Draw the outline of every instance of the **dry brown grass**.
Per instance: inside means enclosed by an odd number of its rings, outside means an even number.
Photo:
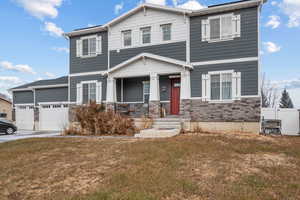
[[[285,199],[292,200],[300,199],[300,138],[270,137],[248,135],[224,134],[201,134],[197,135],[185,135],[169,139],[146,140],[126,139],[81,139],[69,138],[47,139],[32,139],[0,144],[0,199],[64,199],[115,200],[119,199],[134,200],[152,199],[175,200],[187,199],[192,200],[224,200],[241,199],[258,200]]]

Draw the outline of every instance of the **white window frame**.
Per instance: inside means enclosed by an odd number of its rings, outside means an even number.
[[[128,30],[123,30],[121,31],[122,45],[123,48],[129,48],[133,46],[133,31],[130,29],[126,29]],[[126,46],[125,45],[125,40],[124,33],[126,32],[130,32],[131,42],[131,44]]]
[[[96,89],[95,94],[96,100],[95,98],[96,103],[101,103],[102,101],[102,82],[100,82],[96,80],[90,80],[88,81],[83,81],[77,84],[77,93],[80,92],[80,94],[77,94],[77,98],[80,98],[78,99],[77,100],[77,104],[83,104],[83,86],[84,84],[88,84],[88,99],[90,102],[90,84],[95,83],[96,85]],[[79,86],[79,90],[78,88]]]
[[[144,26],[146,27],[142,27],[138,30],[140,30],[140,45],[142,46],[146,45],[150,45],[152,42],[152,27],[150,26]],[[150,42],[148,43],[143,43],[143,35],[144,37],[143,30],[145,29],[150,29]]]
[[[240,100],[241,96],[241,72],[236,72],[233,70],[226,70],[222,71],[210,71],[206,74],[203,74],[202,77],[202,99],[203,101],[207,101],[211,103],[231,103],[235,100]],[[222,99],[222,74],[232,74],[231,91],[231,99]],[[218,100],[212,100],[211,97],[211,75],[220,75],[220,99]]]
[[[172,23],[165,23],[167,24],[162,24],[160,25],[161,37],[161,41],[163,42],[167,42],[172,41]],[[164,34],[163,27],[166,26],[169,25],[170,27],[170,40],[164,40]]]
[[[241,27],[240,20],[241,22],[240,15],[241,14],[234,15],[234,13],[230,13],[228,14],[227,14],[211,16],[206,19],[202,20],[202,24],[201,28],[202,34],[202,41],[213,42],[217,42],[233,40],[233,39],[241,36]],[[232,23],[232,28],[231,26],[232,32],[230,37],[228,37],[228,34],[226,37],[222,35],[222,17],[229,17],[227,16],[231,17]],[[211,29],[210,20],[214,20],[212,19],[219,19],[220,21],[220,37],[217,39],[211,39],[210,37]]]
[[[149,100],[150,98],[150,81],[143,81],[143,103],[147,103],[145,101],[145,95],[149,95]],[[145,93],[145,87],[144,86],[145,84],[149,84],[149,92],[147,93]]]
[[[76,48],[77,53],[77,57],[85,58],[96,57],[98,55],[102,54],[102,36],[94,35],[91,35],[82,37],[78,40],[77,41]],[[96,39],[96,49],[94,54],[93,55],[90,51],[90,39]],[[85,40],[88,39],[88,55],[83,55],[83,40]]]

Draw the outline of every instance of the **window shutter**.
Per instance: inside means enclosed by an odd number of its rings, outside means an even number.
[[[102,101],[102,82],[97,82],[96,85],[96,102],[100,104]]]
[[[210,86],[209,75],[207,74],[202,74],[202,100],[204,101],[208,101],[210,98]]]
[[[201,29],[202,37],[202,41],[209,41],[210,37],[210,31],[209,24],[209,20],[202,20],[201,22],[202,24]]]
[[[97,36],[96,43],[96,52],[97,54],[101,54],[102,52],[102,37],[101,36]]]
[[[77,57],[81,57],[82,55],[82,40],[78,39],[80,40],[76,40],[76,55]]]
[[[233,72],[232,79],[232,95],[233,99],[238,100],[241,98],[241,72],[235,72],[234,74]]]
[[[81,83],[78,83],[77,86],[77,90],[76,95],[77,93],[76,101],[78,105],[82,104],[82,87]]]
[[[232,29],[233,29],[232,31],[233,37],[240,37],[241,31],[241,20],[240,15],[234,15],[232,19],[233,20],[233,24]]]

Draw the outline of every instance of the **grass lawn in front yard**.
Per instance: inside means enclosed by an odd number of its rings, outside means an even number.
[[[46,138],[22,140],[0,144],[0,199],[7,199],[18,200],[29,199],[38,200],[42,199],[93,200],[154,200],[158,199],[169,200],[180,200],[184,199],[197,200],[231,200],[236,199],[243,200],[300,199],[300,137],[271,137],[229,134],[199,134],[197,135],[184,135],[167,139],[107,139],[85,138]]]

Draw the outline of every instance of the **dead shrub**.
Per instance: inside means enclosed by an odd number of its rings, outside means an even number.
[[[106,110],[105,106],[101,104],[101,105],[97,104],[94,102],[90,102],[90,104],[76,107],[74,111],[76,119],[80,126],[80,131],[76,130],[76,128],[72,128],[68,130],[65,130],[66,135],[68,133],[78,135],[131,135],[135,134],[136,130],[133,120],[125,116],[123,116],[118,113],[116,113],[111,110]]]
[[[141,127],[142,130],[147,129],[148,129],[152,128],[153,124],[153,119],[149,117],[143,116],[141,120],[141,124],[142,122]]]

